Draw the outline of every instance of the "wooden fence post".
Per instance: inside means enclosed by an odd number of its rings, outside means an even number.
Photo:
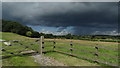
[[[42,47],[44,40],[44,36],[41,36],[40,39],[40,50],[39,52],[42,56]]]
[[[55,43],[55,39],[54,38],[53,45],[53,50],[54,50],[56,42]]]
[[[98,59],[99,55],[98,52],[99,48],[96,46],[95,45],[96,53],[94,54],[96,58],[97,60],[95,62],[99,62],[97,61],[99,58]]]
[[[44,35],[42,38],[42,50],[43,52],[45,47],[44,42]]]
[[[70,49],[72,55],[73,48],[73,44],[71,40],[70,45],[71,48]]]

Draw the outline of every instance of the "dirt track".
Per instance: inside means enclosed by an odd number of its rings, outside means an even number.
[[[60,62],[59,62],[56,60],[50,57],[48,57],[41,55],[37,54],[39,55],[35,55],[31,56],[36,60],[34,61],[43,65],[41,66],[66,66],[66,65]]]

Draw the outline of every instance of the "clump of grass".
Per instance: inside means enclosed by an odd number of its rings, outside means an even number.
[[[15,57],[6,58],[8,59],[3,59],[2,65],[5,66],[39,66],[41,65],[37,63],[33,61],[35,60],[31,57],[27,56],[13,56]]]
[[[67,55],[59,53],[53,52],[48,52],[50,53],[46,53],[45,56],[49,56],[52,57],[60,62],[64,63],[65,65],[72,66],[100,66],[96,63],[92,63],[88,61],[76,58],[77,57],[74,57]]]

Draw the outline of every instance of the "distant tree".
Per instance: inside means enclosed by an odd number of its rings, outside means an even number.
[[[95,39],[95,38],[94,34],[92,37],[91,35],[91,39]]]
[[[40,33],[40,36],[45,36],[45,34],[44,33]]]
[[[31,37],[29,36],[31,35],[26,34],[27,32],[30,33],[28,32],[29,30],[32,34],[34,32],[31,27],[26,26],[21,24],[17,22],[11,21],[2,20],[2,32],[9,32],[16,33],[22,35]],[[31,36],[32,38],[32,35]]]
[[[27,31],[29,32],[26,32],[26,36],[32,37],[30,36],[32,36],[32,32],[31,31]]]
[[[71,34],[70,33],[66,35],[65,38],[68,39],[72,39],[73,38]]]
[[[40,36],[39,32],[34,31],[33,30],[32,35],[31,37],[35,38],[39,38]]]
[[[53,38],[54,37],[53,34],[45,34],[45,36],[44,34],[45,38]]]

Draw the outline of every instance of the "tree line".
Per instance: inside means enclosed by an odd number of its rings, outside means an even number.
[[[30,37],[40,37],[38,32],[33,30],[31,27],[25,26],[17,22],[11,21],[2,20],[2,32],[10,32],[22,35]]]
[[[35,31],[30,27],[23,25],[18,22],[12,21],[2,20],[2,32],[10,32],[18,34],[29,37],[35,38],[39,38],[40,36],[44,36],[45,38],[49,38],[54,39],[52,38],[56,38],[60,39],[58,38],[65,39],[74,39],[83,40],[98,41],[98,40],[101,41],[111,41],[111,38],[114,43],[113,39],[114,40],[116,40],[120,39],[120,36],[116,36],[106,35],[74,35],[70,34],[64,35],[58,35],[48,34],[40,33],[36,31]]]

